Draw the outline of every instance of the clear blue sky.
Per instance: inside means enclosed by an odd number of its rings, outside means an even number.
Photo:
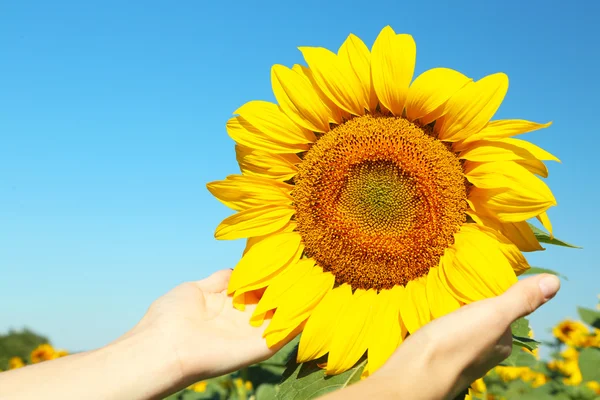
[[[538,335],[563,317],[574,316],[577,303],[594,307],[599,290],[597,186],[599,83],[597,76],[600,30],[597,20],[600,5],[593,1],[560,2],[556,1],[379,1],[375,7],[352,1],[238,1],[225,3],[197,1],[30,1],[4,2],[0,11],[0,332],[25,326],[48,335],[56,345],[76,351],[108,343],[129,328],[141,317],[151,301],[180,282],[199,279],[218,269],[235,266],[243,243],[214,241],[213,228],[231,212],[208,194],[204,184],[237,171],[232,142],[226,135],[225,123],[234,110],[251,99],[273,100],[270,84],[270,65],[303,62],[297,45],[324,46],[335,50],[352,31],[370,45],[382,27],[390,23],[397,32],[412,33],[417,43],[417,72],[436,66],[452,67],[476,78],[501,70],[511,78],[510,91],[496,117],[554,121],[553,127],[526,137],[559,156],[564,163],[550,165],[550,182],[560,206],[550,211],[557,236],[584,246],[585,250],[550,249],[530,257],[531,264],[556,269],[569,277],[557,299],[531,318]]]

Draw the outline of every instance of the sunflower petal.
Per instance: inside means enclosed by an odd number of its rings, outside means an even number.
[[[338,55],[345,63],[349,64],[356,75],[359,79],[363,90],[361,101],[364,107],[373,113],[377,107],[378,100],[371,81],[371,56],[368,48],[361,39],[351,33],[338,51]]]
[[[440,113],[447,100],[465,85],[473,80],[454,70],[446,68],[434,68],[424,72],[416,78],[409,88],[406,103],[406,118],[412,121],[420,118],[423,124],[428,124],[441,116]]]
[[[256,236],[261,236],[275,232],[285,226],[295,212],[295,210],[292,206],[282,205],[264,205],[264,206],[243,210],[223,220],[216,229],[215,238],[222,240],[232,240]]]
[[[541,177],[546,178],[548,177],[548,169],[543,161],[537,160],[517,160],[516,163],[522,166],[532,173]]]
[[[516,274],[518,276],[527,271],[530,267],[526,259],[519,249],[506,237],[500,232],[492,228],[484,226],[478,226],[479,231],[480,230],[498,243],[498,247],[509,262]]]
[[[441,140],[453,142],[465,139],[483,129],[493,116],[503,101],[508,88],[508,78],[503,72],[487,76],[476,82],[472,82],[467,84],[448,100],[444,108],[444,117],[438,120],[433,128]]]
[[[479,164],[472,168],[465,164],[466,177],[475,187],[471,188],[469,195],[468,202],[472,210],[481,214],[494,216],[502,222],[517,222],[532,218],[547,210],[551,206],[556,205],[556,201],[552,193],[546,184],[523,167],[514,162],[492,162]]]
[[[400,306],[400,311],[402,319],[408,330],[408,332],[412,334],[427,323],[431,321],[431,311],[430,313],[427,297],[426,284],[426,280],[424,277],[409,281],[405,288],[402,302]]]
[[[273,235],[256,244],[243,256],[234,269],[231,276],[228,287],[228,294],[231,294],[238,289],[259,283],[277,273],[284,268],[298,260],[299,254],[303,248],[301,244],[301,237],[298,233],[290,232]]]
[[[311,131],[324,133],[329,131],[329,116],[331,112],[321,100],[309,81],[301,74],[293,70],[281,65],[274,65],[271,70],[271,79],[273,91],[276,98],[281,107],[288,117],[298,125]]]
[[[263,334],[270,348],[275,345],[306,320],[323,298],[333,287],[335,278],[331,273],[322,271],[320,267],[313,267],[313,270],[298,280],[279,300],[279,304],[267,328]]]
[[[242,255],[244,255],[256,244],[262,241],[271,236],[276,235],[280,233],[287,233],[295,231],[297,227],[297,222],[290,220],[284,227],[273,233],[261,236],[251,237],[247,239],[245,248]]]
[[[250,319],[250,324],[254,326],[260,326],[270,311],[278,307],[282,299],[290,288],[297,283],[297,281],[311,272],[315,264],[314,260],[310,259],[300,259],[297,263],[292,264],[274,278],[269,284],[257,305]]]
[[[342,284],[329,292],[317,306],[309,318],[303,330],[299,345],[297,357],[297,362],[300,363],[319,358],[325,354],[330,350],[334,332],[340,318],[352,298],[352,291],[350,285],[346,284]]]
[[[552,227],[551,221],[550,220],[546,212],[544,212],[540,214],[535,217],[541,222],[545,229],[549,232],[551,240],[553,238]]]
[[[439,318],[459,308],[460,304],[451,294],[441,280],[439,275],[440,273],[440,268],[434,267],[429,270],[426,281],[426,291],[427,299],[431,313],[434,318]],[[440,258],[440,262],[443,262],[444,258]]]
[[[395,116],[402,116],[409,88],[410,83],[413,77],[416,60],[416,45],[412,36],[405,34],[396,34],[390,26],[385,26],[376,39],[371,52],[371,70],[373,86],[379,100],[383,106],[392,112]]]
[[[528,160],[551,160],[561,162],[556,157],[530,142],[518,139],[506,138],[508,139],[486,140],[477,141],[473,142],[460,152],[459,158],[471,161],[480,162],[505,161]]]
[[[327,97],[319,87],[317,83],[311,70],[303,65],[296,64],[291,68],[299,74],[305,77],[309,82],[313,89],[318,95],[322,102],[326,107],[328,111],[329,119],[329,123],[341,124],[344,120],[350,118],[350,114],[345,111],[341,110],[338,106]]]
[[[513,243],[519,250],[528,252],[535,251],[544,250],[537,239],[530,226],[526,221],[516,222],[501,222],[491,217],[476,214],[471,212],[466,213],[479,225],[489,227],[498,231]]]
[[[550,122],[543,124],[525,120],[494,120],[496,121],[491,121],[480,131],[464,139],[459,145],[462,146],[470,143],[474,141],[485,139],[489,140],[507,138],[517,135],[549,127],[552,123]]]
[[[368,341],[368,332],[371,320],[371,313],[377,295],[375,290],[371,290],[365,291],[361,289],[357,289],[353,295],[349,305],[344,311],[339,320],[335,330],[329,353],[326,369],[326,374],[330,375],[342,373],[350,368],[357,362],[367,349]]]
[[[294,123],[283,111],[281,107],[271,102],[254,100],[246,103],[233,113],[240,116],[269,137],[271,137],[278,141],[285,143],[313,143],[316,139],[313,132]]]
[[[327,96],[332,101],[340,108],[354,115],[364,115],[363,94],[363,90],[359,79],[351,68],[350,64],[327,49],[318,47],[300,47],[303,56],[313,74],[315,80],[320,88]]]
[[[250,148],[238,144],[235,146],[236,156],[241,171],[243,175],[249,175],[264,178],[269,178],[284,181],[292,178],[298,171],[296,165],[301,162],[300,158],[295,154],[276,154]]]
[[[248,176],[234,175],[230,175],[225,180],[212,182],[207,184],[207,189],[220,201],[228,207],[238,211],[267,204],[291,204],[292,201],[290,195],[292,186],[287,184],[268,179]]]
[[[311,146],[303,141],[296,141],[292,143],[287,143],[278,141],[264,133],[240,116],[237,116],[230,119],[227,123],[226,127],[228,135],[237,143],[255,149],[262,150],[267,152],[282,153],[296,153],[308,150]]]
[[[469,303],[502,294],[506,290],[517,281],[516,275],[507,259],[501,250],[498,242],[480,230],[476,224],[464,224],[455,236],[455,243],[446,252],[453,255],[440,264],[441,269],[440,274],[446,275],[441,279],[447,283],[448,287],[455,298],[465,303]]]
[[[371,375],[385,363],[403,340],[406,335],[406,329],[400,319],[400,310],[401,292],[405,289],[399,285],[389,290],[382,290],[376,297],[373,309],[373,318],[369,332],[368,345],[368,363],[366,367],[367,375]]]

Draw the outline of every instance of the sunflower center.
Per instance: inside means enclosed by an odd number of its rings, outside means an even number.
[[[349,283],[353,288],[382,289],[405,284],[409,281],[425,274],[431,267],[436,266],[445,249],[452,244],[454,234],[465,220],[466,200],[466,186],[461,163],[444,143],[434,138],[424,129],[402,118],[379,116],[364,116],[355,118],[335,128],[320,139],[305,155],[296,177],[293,193],[298,229],[304,241],[306,254],[316,260],[318,264],[335,275],[337,283]]]

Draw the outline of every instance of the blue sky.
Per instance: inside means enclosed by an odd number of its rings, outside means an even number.
[[[375,8],[363,2],[319,1],[288,2],[110,1],[94,2],[64,1],[34,1],[4,2],[0,16],[0,273],[0,331],[27,326],[49,336],[57,346],[74,350],[89,349],[111,341],[132,326],[156,297],[183,281],[200,279],[215,270],[235,266],[243,243],[214,241],[213,228],[231,212],[209,195],[204,184],[237,172],[232,142],[226,134],[225,123],[235,109],[252,99],[273,100],[270,84],[270,66],[279,63],[290,66],[303,61],[297,46],[321,46],[336,50],[350,32],[358,35],[370,46],[381,28],[389,24],[398,32],[412,33],[417,43],[417,72],[436,66],[452,67],[476,79],[500,70],[512,79],[507,97],[495,118],[522,118],[542,122],[553,120],[553,127],[526,137],[557,155],[564,163],[550,165],[549,183],[560,205],[549,212],[558,237],[586,247],[583,251],[554,248],[529,256],[530,264],[555,269],[569,277],[557,299],[532,316],[534,330],[539,335],[563,317],[576,316],[576,304],[593,307],[600,292],[597,244],[597,173],[599,82],[597,78],[599,3],[588,1],[569,6],[557,1],[496,1],[414,2],[380,1]]]

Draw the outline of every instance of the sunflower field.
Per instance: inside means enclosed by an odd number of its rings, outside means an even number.
[[[564,320],[552,328],[553,340],[539,343],[532,338],[533,334],[524,318],[513,325],[513,336],[523,337],[522,346],[515,345],[511,356],[484,377],[474,382],[465,394],[460,396],[460,400],[496,400],[511,399],[534,400],[589,400],[600,399],[600,303],[597,310],[579,308],[580,320]],[[323,360],[317,360],[299,365],[295,363],[298,343],[297,337],[270,359],[231,374],[195,383],[186,389],[170,396],[167,400],[301,400],[312,399],[359,381],[366,364],[366,359],[361,360],[344,373],[324,378],[323,369],[317,365]],[[12,332],[0,338],[0,370],[14,369],[67,356],[69,352],[53,348],[46,338],[25,330],[21,332]],[[539,357],[540,348],[545,350],[546,357]]]

